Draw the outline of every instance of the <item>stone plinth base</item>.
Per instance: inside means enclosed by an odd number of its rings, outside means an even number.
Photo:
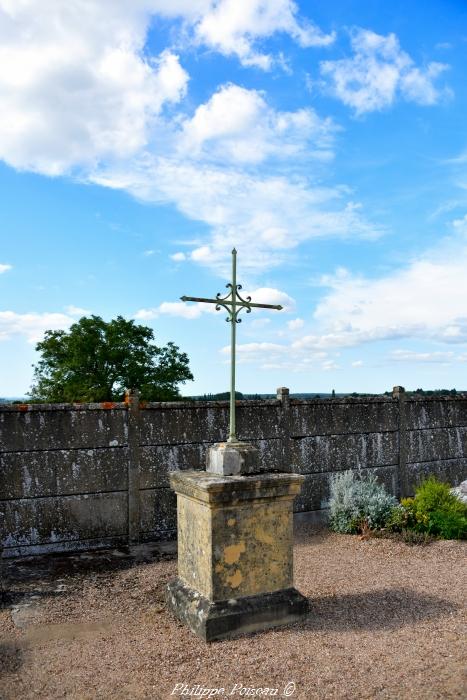
[[[175,579],[167,586],[166,597],[168,607],[174,615],[187,625],[193,632],[206,641],[223,639],[292,623],[298,621],[308,610],[308,600],[294,588],[251,596],[216,602],[210,601],[179,579]]]
[[[305,477],[295,474],[279,473],[250,476],[222,476],[207,472],[188,472],[181,471],[170,474],[171,484],[177,495],[178,539],[178,579],[169,586],[169,605],[178,617],[186,622],[191,629],[205,639],[213,639],[291,622],[301,616],[306,609],[306,601],[293,587],[293,500],[300,490]]]

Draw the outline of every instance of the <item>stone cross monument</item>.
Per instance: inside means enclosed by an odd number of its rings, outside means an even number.
[[[227,322],[231,322],[231,371],[229,425],[229,436],[226,442],[217,444],[209,449],[208,453],[207,470],[224,476],[245,473],[256,473],[258,469],[258,450],[253,446],[238,440],[236,434],[235,378],[236,374],[236,324],[240,323],[239,313],[245,308],[247,313],[251,313],[252,308],[282,310],[282,305],[276,305],[253,303],[249,295],[245,300],[239,293],[243,286],[237,284],[236,275],[236,260],[237,252],[235,247],[232,251],[232,282],[225,285],[231,291],[223,298],[219,292],[215,299],[200,297],[181,297],[181,301],[188,301],[215,304],[217,310],[224,308],[228,311]]]
[[[224,638],[293,622],[307,612],[307,601],[293,586],[293,500],[300,491],[304,476],[288,473],[268,473],[268,464],[262,464],[257,447],[237,439],[235,413],[235,361],[236,323],[240,322],[238,315],[243,308],[250,314],[252,307],[281,310],[282,306],[252,303],[250,296],[244,299],[238,294],[242,287],[236,283],[236,249],[232,253],[232,282],[226,286],[231,290],[224,298],[219,293],[215,299],[182,296],[181,300],[216,304],[217,309],[226,308],[231,326],[231,366],[230,429],[227,441],[213,445],[208,449],[206,471],[173,471],[169,480],[177,495],[178,541],[178,577],[167,586],[167,603],[173,613],[206,641]]]

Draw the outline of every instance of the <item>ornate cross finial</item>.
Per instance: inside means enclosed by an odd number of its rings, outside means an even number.
[[[280,310],[284,307],[280,305],[274,305],[253,303],[250,296],[243,299],[239,292],[242,288],[242,285],[238,285],[236,279],[236,260],[237,252],[235,248],[232,251],[232,282],[225,285],[231,291],[223,298],[219,292],[214,299],[182,296],[181,301],[189,301],[216,304],[216,311],[225,308],[228,314],[226,321],[231,323],[231,375],[230,398],[230,424],[228,442],[237,442],[236,433],[235,406],[235,387],[236,365],[236,324],[241,322],[242,319],[238,317],[239,313],[245,308],[247,313],[251,313],[252,308],[258,308]]]

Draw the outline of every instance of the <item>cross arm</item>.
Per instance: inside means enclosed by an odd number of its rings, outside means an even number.
[[[216,299],[183,296],[179,298],[183,301],[188,301],[218,304],[233,306],[233,302],[232,301]],[[259,308],[281,310],[284,308],[280,305],[276,305],[262,304],[250,302],[243,302],[237,299],[234,306],[241,306]]]

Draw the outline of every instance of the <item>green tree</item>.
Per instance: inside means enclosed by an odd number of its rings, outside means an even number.
[[[75,401],[94,402],[118,400],[122,399],[126,388],[139,388],[143,400],[162,401],[180,398],[177,385],[193,379],[187,355],[171,342],[161,348],[153,344],[154,334],[151,328],[128,321],[120,316],[106,323],[99,315],[89,317],[83,317],[71,326],[69,331],[46,331],[43,340],[36,345],[36,350],[41,353],[41,358],[35,368],[33,385],[30,392],[31,398],[51,402],[71,402]]]

